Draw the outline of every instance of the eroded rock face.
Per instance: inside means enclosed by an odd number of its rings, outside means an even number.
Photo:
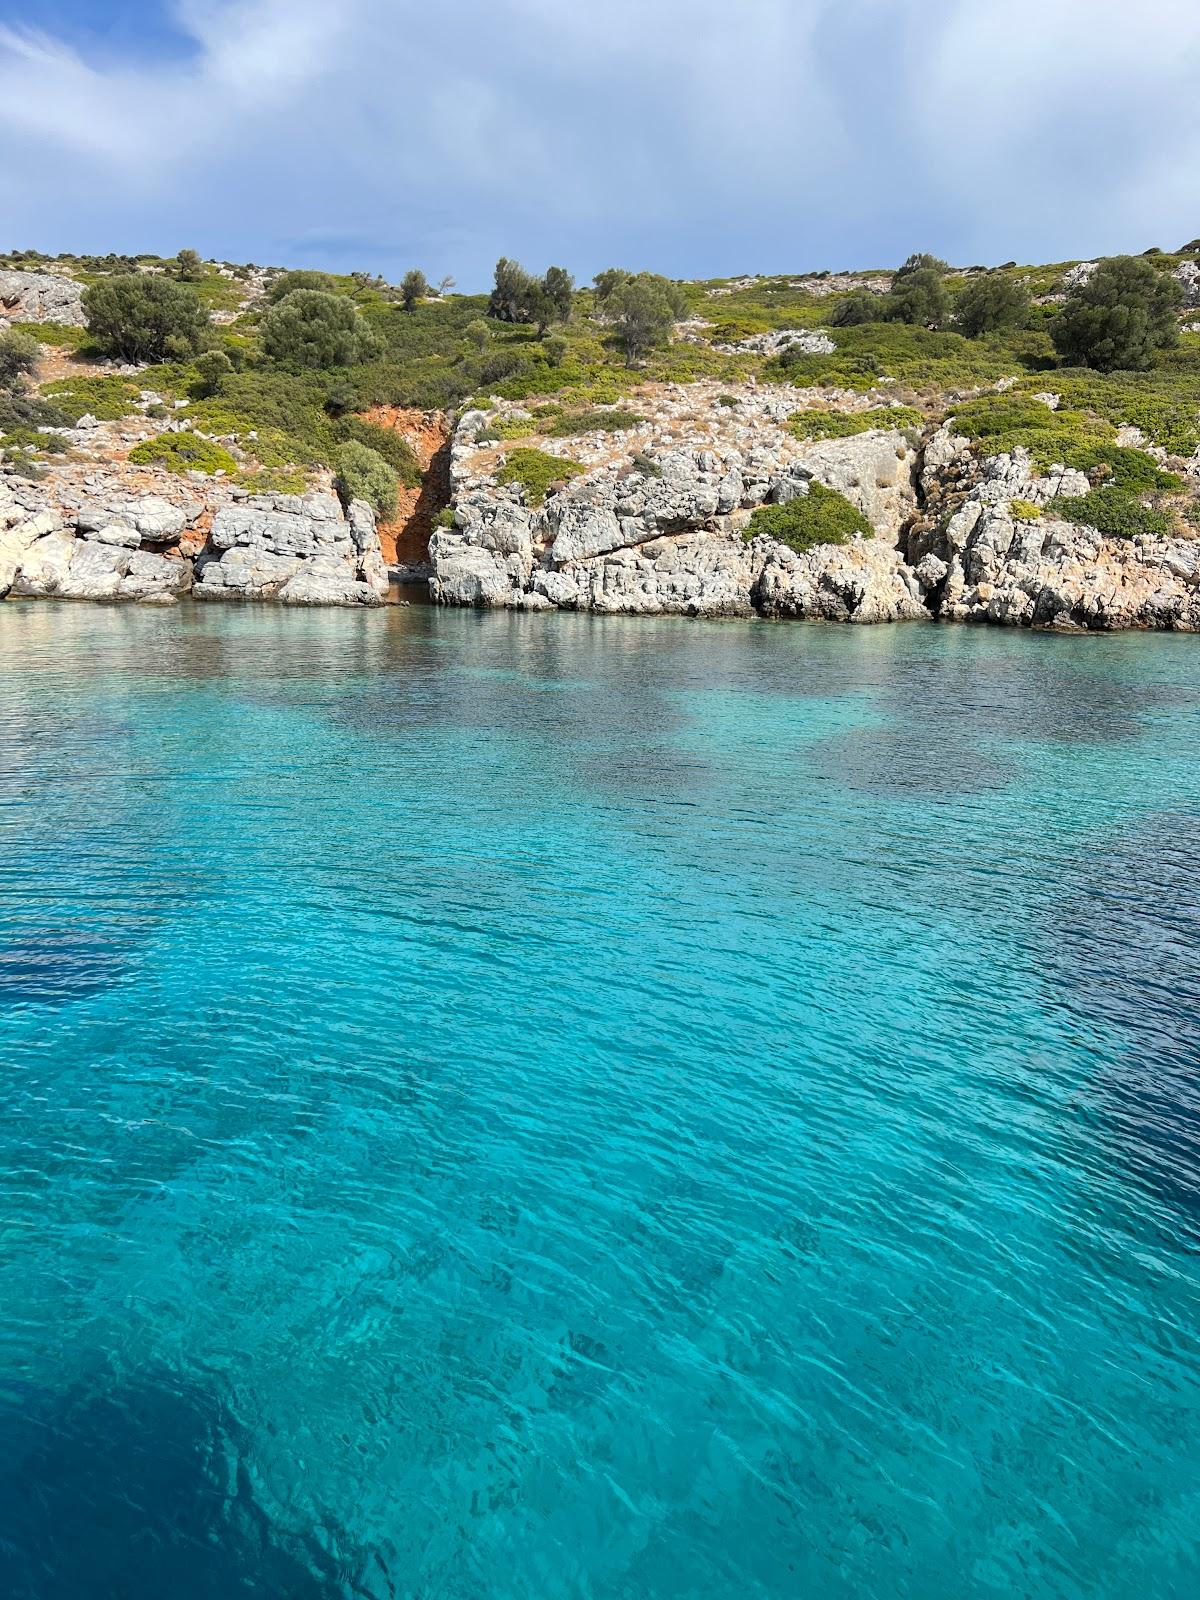
[[[1089,486],[1084,474],[1061,469],[1043,477],[1033,471],[1025,451],[994,458],[976,469],[979,476],[955,510],[909,540],[908,558],[928,601],[942,619],[1011,625],[1096,630],[1150,628],[1194,631],[1200,627],[1200,545],[1191,540],[1174,538],[1105,539],[1096,530],[1053,516],[1053,501],[1085,494]],[[930,441],[925,470],[946,475],[970,456],[965,442],[944,429]],[[1014,498],[1042,509],[1042,516],[1021,521],[1011,512]]]
[[[99,496],[76,505],[38,505],[38,485],[0,486],[0,596],[170,603],[193,589],[203,599],[275,600],[286,605],[379,605],[387,593],[388,581],[373,514],[369,506],[355,501],[346,517],[334,495],[261,497],[222,502],[194,565],[190,554],[205,540],[202,503],[159,496]]]
[[[38,323],[51,322],[80,327],[87,325],[82,302],[83,286],[66,275],[18,270],[0,270],[0,314],[8,320]]]
[[[907,435],[887,428],[818,443],[798,440],[783,424],[804,398],[797,391],[755,387],[738,396],[708,397],[708,411],[696,422],[697,395],[669,390],[658,412],[618,437],[583,438],[572,457],[588,469],[581,477],[563,480],[540,508],[527,505],[521,485],[495,481],[501,455],[486,448],[488,413],[473,410],[461,419],[452,448],[454,527],[438,530],[431,541],[431,597],[442,604],[736,616],[753,613],[872,620],[924,615],[918,582],[907,570],[896,543],[916,504],[916,453]],[[815,479],[839,491],[863,512],[877,535],[842,547],[824,546],[801,557],[770,540],[746,541],[743,535],[755,507],[795,499]],[[701,445],[675,442],[691,431]]]
[[[292,605],[375,605],[384,599],[388,587],[372,511],[363,502],[355,502],[347,519],[334,495],[312,494],[301,496],[258,496],[222,507],[214,519],[205,551],[196,559],[195,597],[208,600],[275,600]]]

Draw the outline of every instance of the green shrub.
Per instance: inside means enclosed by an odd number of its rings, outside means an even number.
[[[1025,285],[998,272],[992,272],[973,280],[958,299],[956,307],[956,322],[959,329],[969,337],[1012,332],[1025,327],[1030,319],[1031,298]]]
[[[884,297],[864,292],[851,294],[839,300],[835,305],[829,320],[832,327],[857,326],[877,321],[882,315],[885,303]]]
[[[739,404],[739,400],[735,395],[729,394],[722,394],[718,396],[717,403],[724,408],[734,408]]]
[[[636,452],[632,458],[632,465],[635,471],[644,477],[657,478],[662,476],[662,468],[654,459],[642,452]]]
[[[221,445],[190,431],[163,434],[142,442],[130,452],[129,460],[135,464],[160,466],[170,472],[180,474],[195,471],[207,474],[221,473],[232,474],[237,471],[237,461]]]
[[[1063,519],[1076,524],[1091,526],[1106,537],[1128,539],[1140,536],[1163,537],[1171,532],[1171,521],[1165,513],[1144,506],[1132,495],[1114,485],[1091,490],[1086,496],[1074,498],[1058,497],[1052,502],[1054,513]]]
[[[1143,259],[1126,256],[1103,260],[1087,282],[1074,289],[1051,325],[1051,336],[1061,357],[1069,364],[1092,367],[1101,371],[1144,370],[1152,366],[1158,353],[1178,343],[1179,329],[1176,314],[1182,302],[1182,291],[1174,279]]]
[[[433,525],[438,528],[449,529],[455,525],[455,515],[453,507],[447,506],[439,510],[433,520]]]
[[[400,286],[400,299],[404,310],[410,313],[414,310],[418,302],[429,297],[430,286],[423,271],[414,268],[405,273]]]
[[[179,251],[176,257],[176,273],[181,281],[190,282],[200,281],[204,276],[203,264],[200,255],[193,249],[184,249]]]
[[[306,269],[287,272],[273,282],[267,291],[266,299],[273,306],[292,293],[301,290],[329,293],[338,293],[338,285],[336,279],[328,273]]]
[[[210,319],[193,291],[168,278],[134,273],[102,279],[88,286],[82,296],[89,334],[104,353],[125,361],[142,362],[161,360],[173,354],[186,356],[198,348]]]
[[[669,340],[675,322],[687,314],[687,300],[679,286],[658,274],[640,273],[613,288],[605,298],[605,311],[612,321],[629,365],[642,358],[654,347]]]
[[[233,365],[228,355],[223,350],[213,349],[203,352],[195,358],[194,365],[199,376],[202,394],[206,396],[213,396],[219,394],[225,382],[233,373]]]
[[[1042,518],[1043,512],[1041,507],[1031,502],[1017,498],[1010,501],[1010,513],[1016,521],[1034,521]]]
[[[340,445],[336,453],[336,487],[345,505],[356,499],[366,500],[378,517],[386,519],[395,514],[398,502],[396,474],[386,460],[374,450],[357,440],[352,439]]]
[[[1005,394],[984,396],[958,406],[952,416],[953,425],[971,439],[983,455],[1007,454],[1020,447],[1029,451],[1035,468],[1043,473],[1056,463],[1108,479],[1112,485],[1135,492],[1178,489],[1180,480],[1164,470],[1144,451],[1115,444],[1116,426],[1107,419],[1061,406],[1056,411],[1029,396],[1014,391]]]
[[[873,407],[865,411],[854,413],[820,410],[805,410],[793,414],[789,421],[789,430],[797,439],[814,440],[849,437],[876,429],[902,429],[923,427],[925,418],[921,412],[909,407]]]
[[[560,367],[567,354],[569,347],[568,340],[559,335],[552,335],[545,338],[542,342],[542,347],[548,364],[552,367]]]
[[[43,385],[42,394],[53,401],[72,426],[82,417],[89,414],[100,420],[117,420],[133,413],[139,391],[138,386],[125,378],[113,375],[99,376],[81,376],[62,379]]]
[[[11,325],[12,329],[30,336],[38,343],[58,348],[77,350],[87,343],[89,336],[86,328],[51,322],[42,323],[15,323]]]
[[[842,544],[856,534],[869,538],[874,531],[863,514],[845,497],[814,479],[808,486],[808,492],[780,505],[766,505],[755,510],[744,533],[744,538],[770,537],[798,552],[828,544]]]
[[[308,482],[303,471],[298,469],[271,468],[257,471],[240,473],[238,477],[238,484],[254,495],[303,495],[307,490]]]
[[[922,272],[932,272],[935,276],[942,277],[950,270],[948,263],[932,254],[925,252],[919,252],[910,255],[896,272],[894,281],[902,281]]]
[[[518,448],[509,452],[500,470],[496,475],[496,481],[501,484],[518,482],[524,487],[526,503],[537,508],[543,504],[549,488],[554,484],[578,475],[584,470],[577,464],[532,448]]]
[[[595,431],[602,432],[622,432],[644,423],[645,418],[631,411],[619,409],[608,409],[561,415],[542,430],[550,437],[567,437]]]
[[[418,487],[423,479],[418,457],[405,438],[393,429],[381,427],[357,416],[346,416],[339,422],[336,430],[338,441],[355,441],[366,446],[387,463],[395,473],[400,483],[409,488]]]
[[[325,369],[354,364],[378,352],[378,340],[347,297],[315,290],[299,289],[285,296],[267,312],[262,321],[261,334],[263,349],[275,362],[296,368]]]
[[[0,333],[0,391],[15,391],[24,387],[26,379],[36,372],[40,353],[37,341],[25,333],[9,330]]]
[[[920,327],[937,327],[946,320],[949,308],[949,300],[941,274],[931,267],[919,267],[897,277],[883,303],[883,315],[889,320]]]

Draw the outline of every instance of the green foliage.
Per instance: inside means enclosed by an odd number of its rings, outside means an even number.
[[[1181,289],[1173,278],[1142,258],[1123,256],[1102,261],[1087,282],[1076,287],[1050,326],[1055,347],[1066,363],[1095,368],[1100,371],[1145,370],[1152,366],[1158,354],[1179,342],[1177,312],[1182,302]]]
[[[1025,327],[1029,321],[1031,310],[1030,294],[1024,284],[999,272],[992,272],[973,280],[959,297],[956,307],[956,322],[959,329],[969,337],[1012,332]]]
[[[87,343],[89,336],[86,328],[52,322],[43,323],[15,323],[11,325],[13,331],[21,332],[31,337],[39,344],[71,350],[78,350]]]
[[[0,331],[0,391],[12,392],[24,388],[27,379],[36,372],[40,353],[37,341],[28,335],[19,331]]]
[[[949,310],[949,300],[941,272],[929,266],[920,266],[898,274],[888,294],[883,300],[883,314],[888,320],[927,328],[940,326],[947,318]]]
[[[82,417],[89,414],[103,421],[117,420],[134,412],[139,388],[127,378],[106,375],[69,377],[43,385],[42,394],[53,401],[72,426]]]
[[[1025,394],[1011,392],[983,397],[957,407],[952,418],[954,426],[974,442],[983,455],[1000,455],[1022,447],[1030,452],[1034,466],[1043,473],[1057,463],[1085,472],[1123,489],[1137,492],[1172,491],[1179,487],[1179,479],[1164,470],[1146,452],[1116,444],[1116,428],[1110,420],[1062,406],[1055,410]]]
[[[387,519],[395,514],[398,502],[396,473],[386,460],[375,450],[355,439],[351,439],[339,446],[336,453],[336,487],[345,505],[356,499],[365,500],[379,517]]]
[[[1010,503],[1010,513],[1016,521],[1034,521],[1043,518],[1043,509],[1034,503],[1015,497]]]
[[[407,272],[401,282],[400,289],[401,304],[406,312],[411,312],[419,301],[428,298],[430,291],[429,283],[423,271],[414,268]]]
[[[644,477],[657,478],[662,476],[662,467],[649,456],[642,452],[637,452],[632,459],[632,465],[635,471]]]
[[[215,442],[190,431],[164,434],[142,442],[131,451],[129,458],[132,463],[142,465],[157,465],[176,475],[193,471],[208,474],[220,472],[231,475],[237,471],[237,463],[230,453]]]
[[[357,416],[346,416],[337,425],[337,436],[340,441],[355,441],[366,446],[387,463],[404,486],[411,488],[419,486],[422,476],[418,458],[406,439],[394,429],[381,427]]]
[[[902,280],[923,272],[932,272],[940,278],[950,271],[948,263],[932,254],[923,252],[919,252],[910,255],[896,272],[895,279]]]
[[[455,525],[455,515],[453,507],[447,506],[438,511],[433,520],[433,525],[438,528],[448,529]]]
[[[1106,537],[1125,539],[1140,537],[1163,537],[1171,533],[1171,521],[1165,513],[1145,507],[1135,496],[1118,487],[1106,485],[1078,498],[1055,497],[1053,508],[1055,515],[1076,524],[1091,526]]]
[[[873,531],[865,516],[845,497],[814,479],[808,486],[808,492],[780,505],[762,506],[755,510],[744,533],[744,538],[770,537],[798,552],[829,544],[842,544],[856,534],[869,538]]]
[[[160,360],[170,355],[186,355],[199,348],[209,317],[193,291],[165,277],[136,274],[124,274],[96,281],[83,291],[83,304],[90,335],[103,352],[131,363]]]
[[[654,346],[668,341],[676,321],[687,314],[687,302],[679,286],[657,274],[641,273],[618,284],[604,297],[605,314],[613,321],[619,342],[630,365],[647,354]]]
[[[549,436],[566,437],[591,432],[621,432],[637,426],[644,422],[645,418],[631,411],[620,409],[609,409],[566,414],[557,417],[542,430]]]
[[[378,352],[378,343],[370,328],[346,297],[316,290],[298,289],[282,298],[264,316],[261,329],[263,350],[280,365],[298,368],[325,369],[348,366]]]
[[[814,440],[849,437],[875,429],[896,429],[919,428],[924,426],[924,414],[914,408],[899,407],[875,407],[855,413],[820,410],[806,410],[795,413],[789,420],[789,429],[797,438]]]
[[[67,446],[56,435],[40,433],[41,428],[66,426],[67,418],[52,403],[24,392],[0,390],[0,445],[9,456],[19,449],[24,450],[32,449],[44,454],[61,454]]]
[[[266,299],[272,305],[277,304],[289,295],[299,290],[304,290],[325,293],[338,293],[338,284],[333,276],[325,272],[307,269],[301,269],[287,272],[275,280],[267,290]]]
[[[524,488],[526,503],[534,508],[542,505],[551,486],[580,474],[584,470],[577,464],[532,448],[518,448],[509,452],[500,470],[496,475],[496,481],[501,484],[519,482]]]
[[[845,327],[862,325],[880,320],[885,306],[884,297],[865,292],[857,292],[840,299],[835,306],[829,320],[832,327]]]
[[[299,469],[271,468],[257,471],[241,473],[238,478],[239,485],[254,495],[302,495],[309,486],[305,473]]]
[[[543,339],[542,346],[548,364],[552,367],[557,368],[561,366],[569,349],[569,344],[566,338],[558,335],[552,335]]]
[[[202,393],[206,396],[212,396],[220,393],[224,384],[233,373],[233,365],[228,355],[223,350],[213,349],[201,353],[193,363],[199,376]]]
[[[192,249],[183,249],[178,252],[176,259],[176,272],[179,279],[185,282],[196,282],[201,280],[204,276],[203,264],[198,252]]]
[[[496,264],[494,287],[488,303],[488,316],[503,322],[533,324],[541,335],[552,325],[568,320],[571,314],[574,291],[574,280],[564,268],[552,266],[541,279],[529,273],[515,261],[502,257]]]
[[[466,337],[477,353],[482,354],[488,347],[491,337],[491,330],[486,320],[479,318],[469,323],[464,331]]]

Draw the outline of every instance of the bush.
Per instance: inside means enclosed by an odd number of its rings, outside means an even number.
[[[643,416],[620,408],[563,415],[556,418],[543,429],[548,436],[565,437],[591,432],[621,432],[637,426],[646,420]]]
[[[813,440],[850,437],[873,429],[920,428],[925,424],[923,414],[912,407],[875,407],[857,413],[817,410],[796,412],[789,420],[789,429],[796,438]]]
[[[475,348],[478,354],[482,354],[487,348],[491,338],[491,330],[485,320],[481,318],[470,322],[463,331],[466,338]]]
[[[16,331],[0,332],[0,392],[14,392],[24,388],[26,378],[32,375],[36,370],[40,354],[38,342],[27,334]]]
[[[210,319],[193,292],[167,277],[127,274],[100,280],[84,289],[83,302],[89,333],[104,353],[129,362],[155,362],[177,353],[186,356],[198,349]]]
[[[139,387],[120,375],[82,376],[56,380],[43,386],[42,393],[58,407],[72,427],[83,416],[89,414],[103,421],[117,420],[131,414],[136,408]]]
[[[932,254],[924,252],[919,252],[910,255],[896,272],[894,280],[899,281],[913,276],[921,272],[932,272],[941,278],[950,270],[948,263]]]
[[[1131,494],[1114,485],[1091,490],[1086,496],[1074,498],[1056,498],[1052,504],[1056,515],[1075,524],[1091,526],[1106,537],[1125,539],[1137,537],[1163,537],[1171,532],[1171,521],[1163,512],[1145,507]]]
[[[428,297],[430,293],[430,286],[424,273],[419,269],[411,269],[405,274],[400,286],[401,304],[406,312],[412,312],[418,302]]]
[[[263,350],[275,361],[291,367],[321,369],[350,365],[367,359],[378,351],[378,343],[369,325],[359,315],[351,301],[345,297],[316,290],[299,289],[285,296],[264,315],[261,331]]]
[[[553,484],[579,475],[583,469],[577,464],[532,448],[519,448],[510,451],[495,479],[500,484],[518,482],[523,486],[527,503],[537,508],[543,504],[549,489]]]
[[[414,488],[419,486],[422,480],[422,473],[416,454],[405,438],[393,429],[381,427],[356,416],[347,416],[340,421],[337,431],[339,440],[343,442],[354,440],[370,449],[390,466],[405,487]]]
[[[204,277],[203,263],[197,251],[190,249],[179,250],[176,259],[176,272],[179,279],[186,282],[194,282],[199,281]]]
[[[605,312],[613,320],[619,340],[625,352],[627,365],[644,356],[653,348],[668,341],[676,321],[687,313],[686,298],[679,286],[656,274],[641,273],[616,285],[605,297]]]
[[[552,325],[569,319],[573,302],[574,280],[564,268],[551,266],[542,278],[529,274],[519,263],[502,257],[496,264],[494,286],[488,305],[488,315],[500,321],[535,324],[540,334]]]
[[[814,479],[808,486],[808,492],[780,505],[762,506],[754,511],[744,535],[747,541],[758,537],[770,537],[798,552],[829,544],[842,544],[856,534],[869,538],[874,531],[863,514],[843,496]]]
[[[553,367],[560,367],[565,358],[569,347],[567,339],[556,334],[543,339],[542,345],[548,364]]]
[[[159,466],[172,473],[179,474],[196,471],[208,474],[219,472],[231,474],[237,471],[237,462],[223,447],[190,431],[164,434],[142,442],[130,452],[129,459],[134,464]]]
[[[941,273],[933,268],[924,266],[906,270],[902,269],[903,275],[898,275],[883,303],[883,313],[889,320],[924,327],[936,327],[946,320],[949,307],[949,301]]]
[[[267,292],[266,298],[270,304],[276,304],[292,293],[302,289],[324,293],[336,293],[338,288],[337,282],[330,274],[316,270],[302,269],[285,273],[272,284]]]
[[[233,374],[233,364],[225,351],[215,349],[202,352],[193,362],[200,379],[204,396],[213,396],[219,394],[226,380]]]
[[[1092,367],[1102,371],[1136,371],[1151,368],[1157,355],[1178,342],[1179,330],[1176,313],[1182,303],[1182,292],[1175,279],[1141,258],[1123,256],[1102,261],[1086,283],[1077,286],[1051,324],[1051,337],[1059,354],[1067,364]]]
[[[380,518],[387,519],[395,514],[398,502],[397,481],[393,470],[379,453],[357,440],[349,440],[339,447],[336,454],[336,489],[347,507],[354,499],[365,500]]]
[[[883,297],[863,292],[849,295],[838,302],[830,317],[830,326],[843,327],[861,325],[879,320],[884,304]]]
[[[433,527],[447,529],[452,528],[455,524],[455,515],[453,507],[447,506],[439,510],[433,520]]]
[[[1030,317],[1031,301],[1027,288],[1021,283],[998,273],[989,273],[973,281],[959,298],[956,309],[956,319],[959,329],[969,337],[1014,331],[1026,327]]]
[[[1031,502],[1016,498],[1010,501],[1010,512],[1015,520],[1028,522],[1042,519],[1043,511],[1041,507]]]

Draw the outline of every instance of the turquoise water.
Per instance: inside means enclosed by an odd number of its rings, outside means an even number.
[[[1050,638],[937,627],[859,629],[400,611],[362,615],[186,608],[165,612],[12,603],[0,612],[0,1557],[16,1600],[399,1596],[433,1600],[725,1600],[1183,1597],[1200,1586],[1200,640],[1174,637]]]

